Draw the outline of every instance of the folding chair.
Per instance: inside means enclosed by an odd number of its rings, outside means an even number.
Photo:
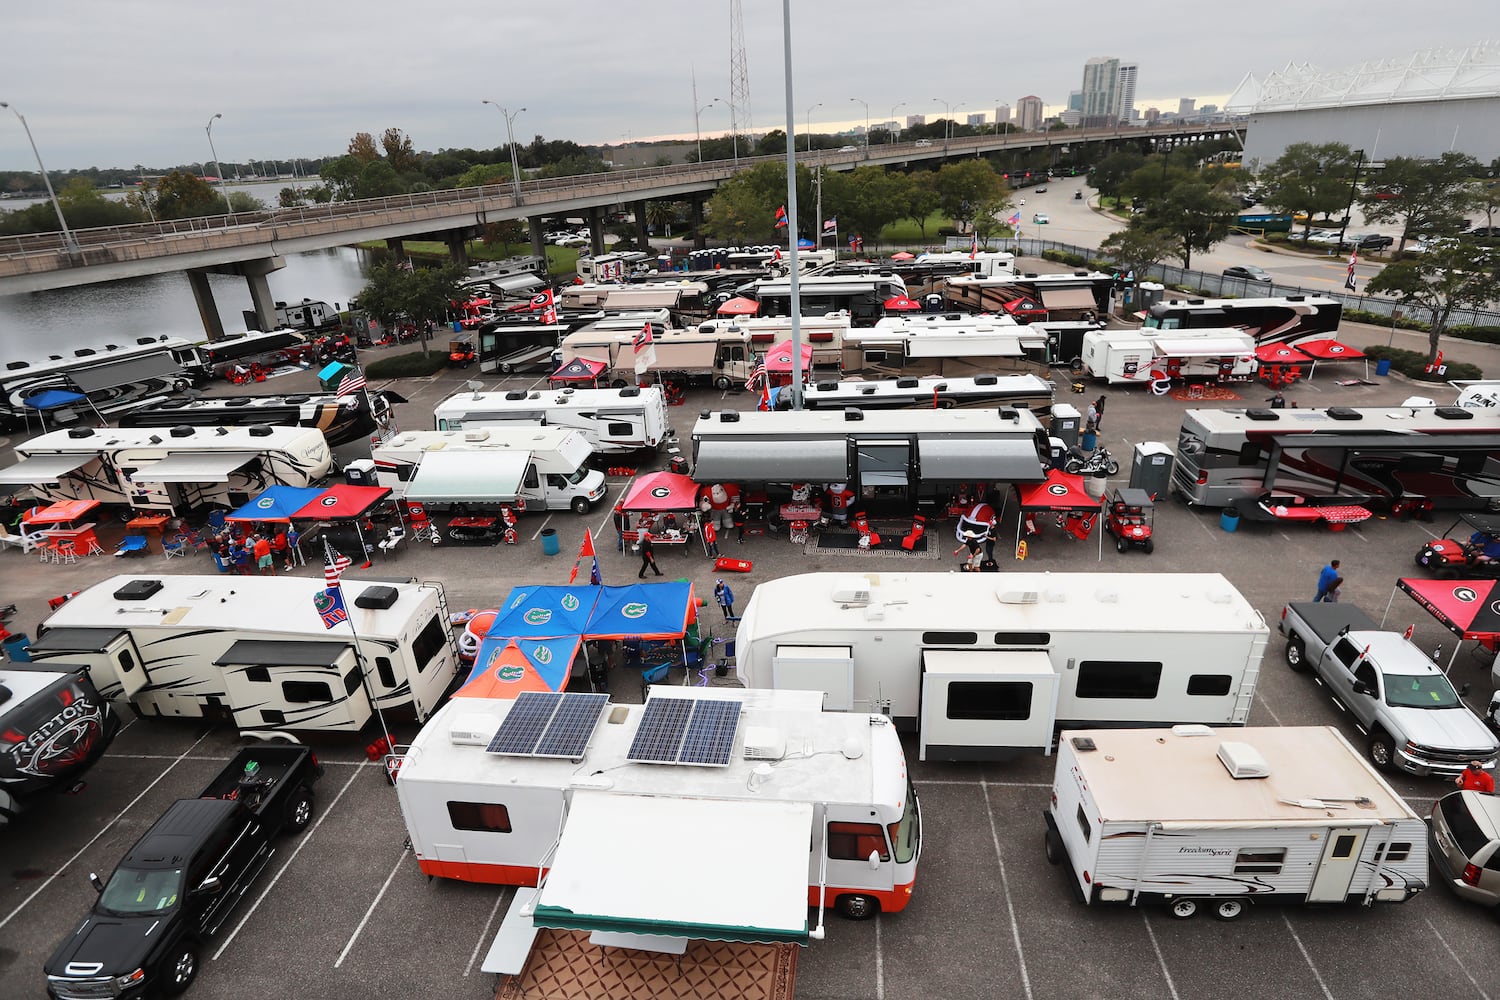
[[[147,551],[148,540],[145,535],[126,535],[122,539],[114,554],[117,557],[143,554]]]
[[[162,546],[165,558],[169,559],[188,555],[190,551],[187,540],[180,534],[169,539],[163,539]]]

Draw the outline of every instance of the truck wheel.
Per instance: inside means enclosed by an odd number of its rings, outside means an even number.
[[[715,388],[722,391],[731,388],[732,384],[731,380],[726,376],[722,375],[715,377],[713,384]]]
[[[168,959],[163,965],[163,992],[169,995],[177,995],[187,990],[196,977],[197,967],[197,956],[195,950],[187,944],[178,944],[168,955]]]
[[[1044,851],[1046,859],[1051,865],[1058,865],[1062,863],[1066,856],[1065,848],[1058,833],[1049,827],[1046,831],[1044,837]]]
[[[1285,651],[1285,659],[1287,664],[1293,671],[1301,673],[1307,672],[1308,668],[1306,661],[1305,642],[1293,633],[1288,639]]]
[[[1169,909],[1170,914],[1176,919],[1187,919],[1192,917],[1197,913],[1198,904],[1195,900],[1187,898],[1179,898],[1172,903]]]
[[[844,917],[851,920],[860,921],[869,919],[879,912],[878,902],[873,897],[860,894],[848,894],[837,897],[836,910]]]
[[[584,497],[575,497],[571,503],[572,510],[576,513],[581,515],[589,513],[590,503]]]
[[[304,787],[295,793],[288,807],[286,826],[288,832],[295,833],[299,832],[306,828],[313,817],[313,796],[310,789]]]
[[[1382,772],[1389,772],[1393,769],[1395,760],[1394,745],[1391,737],[1382,731],[1376,730],[1371,734],[1367,747],[1367,752],[1370,759],[1377,769]]]
[[[1239,899],[1225,899],[1217,902],[1214,908],[1214,915],[1216,919],[1227,922],[1236,920],[1243,915],[1245,908],[1244,902]]]

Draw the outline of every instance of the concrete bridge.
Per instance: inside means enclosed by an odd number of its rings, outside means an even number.
[[[517,192],[511,183],[250,213],[73,231],[75,247],[66,246],[60,233],[0,238],[0,295],[94,283],[173,271],[187,272],[209,338],[224,335],[206,276],[211,271],[245,276],[261,328],[270,328],[275,309],[265,276],[284,265],[283,255],[384,239],[399,256],[403,237],[446,240],[455,259],[464,260],[464,243],[492,222],[527,219],[534,253],[543,254],[543,218],[582,213],[589,219],[594,253],[603,253],[603,211],[614,204],[633,203],[642,244],[646,242],[645,202],[662,199],[689,199],[696,230],[706,198],[737,170],[786,159],[780,154],[703,163],[524,181]],[[820,150],[813,155],[830,169],[847,170],[866,165],[899,166],[921,161],[1097,143],[1145,143],[1155,150],[1236,133],[1242,126],[1219,124],[1149,128],[1112,128],[962,137],[930,144],[894,143],[840,152]]]

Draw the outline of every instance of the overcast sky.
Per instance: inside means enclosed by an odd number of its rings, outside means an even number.
[[[212,139],[223,161],[341,154],[354,132],[403,128],[419,150],[459,147],[492,148],[504,142],[504,120],[483,98],[524,112],[515,120],[516,139],[568,138],[589,144],[694,132],[693,72],[696,68],[698,107],[729,96],[729,6],[726,0],[576,0],[521,4],[500,0],[410,3],[393,0],[271,0],[229,4],[190,0],[134,0],[118,4],[65,2],[9,3],[0,18],[0,97],[25,115],[48,169],[187,163],[210,156],[204,125],[218,111]],[[794,115],[800,133],[811,105],[815,132],[864,123],[866,100],[872,123],[916,113],[942,117],[946,100],[960,117],[1035,93],[1051,110],[1064,104],[1089,57],[1113,56],[1139,64],[1136,107],[1175,111],[1181,96],[1219,104],[1249,71],[1262,76],[1295,60],[1335,68],[1480,40],[1465,34],[1493,21],[1493,0],[1445,0],[1439,17],[1420,16],[1410,0],[1264,0],[1232,8],[1164,0],[936,4],[889,0],[793,0]],[[780,2],[743,0],[752,123],[757,132],[786,125]],[[34,159],[15,116],[0,110],[0,169],[32,169]],[[726,132],[729,117],[721,104],[700,115],[704,135]]]

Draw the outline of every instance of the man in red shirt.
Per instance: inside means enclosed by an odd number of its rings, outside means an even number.
[[[1466,770],[1455,779],[1455,783],[1463,790],[1473,790],[1486,793],[1495,793],[1495,781],[1493,776],[1483,769],[1482,762],[1475,760],[1470,762]]]

